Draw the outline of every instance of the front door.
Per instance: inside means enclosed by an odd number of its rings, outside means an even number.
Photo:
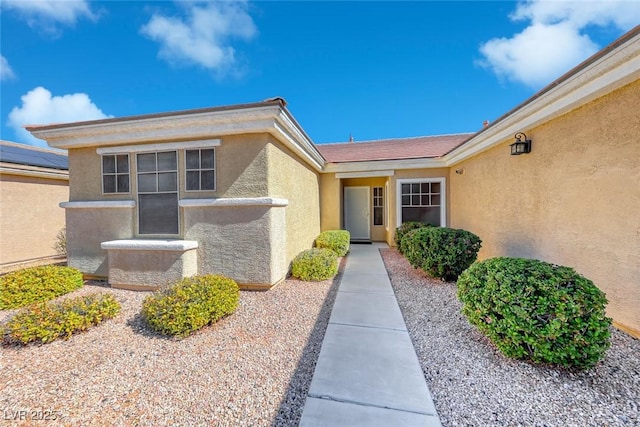
[[[370,189],[366,186],[344,187],[344,228],[350,232],[352,240],[370,240],[370,202],[369,197]]]

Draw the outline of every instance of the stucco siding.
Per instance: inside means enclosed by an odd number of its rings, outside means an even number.
[[[342,189],[341,180],[335,177],[335,173],[324,173],[320,175],[320,211],[321,231],[342,229]]]
[[[0,173],[0,265],[28,261],[57,255],[54,248],[57,234],[65,225],[65,210],[59,207],[59,203],[67,200],[69,196],[68,180],[50,179]]]
[[[640,333],[640,163],[640,120],[637,103],[640,98],[640,82],[636,82],[534,129],[523,129],[533,142],[531,154],[511,156],[509,149],[510,140],[468,160],[453,166],[450,171],[450,211],[451,226],[467,229],[479,235],[483,241],[479,259],[502,255],[535,258],[573,267],[580,273],[591,279],[606,293],[609,300],[608,312],[621,327]],[[463,168],[465,173],[459,176],[454,170]]]
[[[289,203],[286,208],[286,261],[287,267],[294,257],[304,250],[312,247],[314,240],[320,232],[320,213],[319,174],[301,161],[285,147],[271,136],[268,146],[268,176],[269,196],[287,199]]]

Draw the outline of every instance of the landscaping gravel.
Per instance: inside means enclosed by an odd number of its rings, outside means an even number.
[[[66,297],[96,293],[112,293],[122,305],[122,311],[114,318],[66,341],[61,340],[45,345],[1,347],[0,414],[4,422],[14,420],[14,424],[30,425],[34,420],[49,418],[48,425],[125,426],[145,425],[224,426],[245,426],[298,425],[340,278],[340,273],[333,281],[307,282],[288,280],[268,292],[241,291],[239,308],[234,314],[182,340],[170,339],[151,332],[139,315],[142,301],[148,293],[112,289],[100,282],[91,282]],[[6,321],[15,311],[0,311],[0,322]]]
[[[455,283],[446,283],[430,278],[418,270],[413,269],[395,249],[381,249],[382,255],[426,379],[443,426],[640,426],[640,341],[612,327],[612,344],[605,357],[595,368],[580,372],[546,366],[537,366],[503,357],[494,346],[461,315],[461,303],[457,300]]]

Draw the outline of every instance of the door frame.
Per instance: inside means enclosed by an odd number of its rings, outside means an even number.
[[[366,236],[351,236],[352,241],[353,240],[370,241],[371,237],[371,190],[370,186],[345,186],[343,189],[343,222],[344,228],[348,230],[347,211],[349,205],[347,202],[348,197],[347,194],[348,190],[356,190],[362,192],[359,196],[363,198],[366,194],[366,218],[362,220],[366,222]]]

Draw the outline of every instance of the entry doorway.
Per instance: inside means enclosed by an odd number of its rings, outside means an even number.
[[[344,186],[344,228],[350,232],[352,241],[369,241],[371,236],[370,233],[370,188],[367,186]]]

